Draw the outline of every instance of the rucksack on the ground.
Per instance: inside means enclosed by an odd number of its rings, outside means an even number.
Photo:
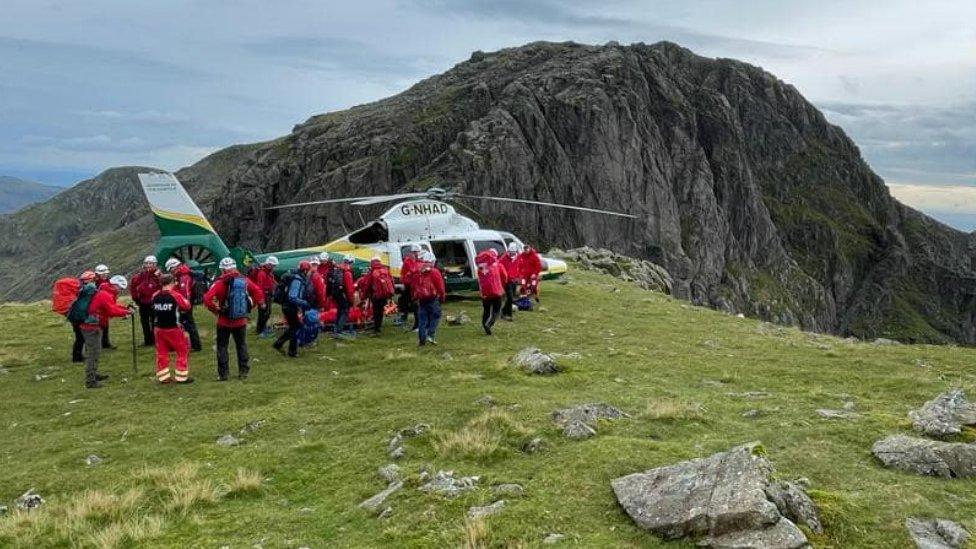
[[[65,317],[77,297],[82,284],[78,278],[66,277],[55,281],[52,288],[52,311]]]
[[[278,280],[275,287],[272,298],[275,304],[284,305],[288,302],[288,293],[291,282],[294,277],[294,273],[291,271],[286,271]]]
[[[237,276],[225,282],[226,286],[226,294],[224,302],[223,313],[226,318],[233,320],[247,317],[250,308],[247,291],[247,281],[245,277],[241,276]]]
[[[326,282],[327,292],[334,300],[339,301],[346,300],[346,293],[344,271],[338,267],[333,267],[328,273]]]
[[[387,269],[374,269],[371,274],[371,290],[373,299],[386,299],[392,297],[395,292],[394,282],[391,275]]]
[[[203,303],[205,294],[209,289],[210,285],[205,274],[203,272],[191,271],[190,274],[192,278],[190,292],[190,299],[192,304],[199,304]]]
[[[84,323],[92,323],[93,319],[89,316],[88,311],[92,300],[97,290],[94,283],[88,283],[81,286],[74,301],[71,304],[66,315],[66,319],[73,324]]]

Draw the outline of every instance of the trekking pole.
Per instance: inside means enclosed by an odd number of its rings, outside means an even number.
[[[137,372],[136,349],[135,328],[134,315],[130,313],[131,337],[132,359],[132,367],[133,375],[135,376]]]

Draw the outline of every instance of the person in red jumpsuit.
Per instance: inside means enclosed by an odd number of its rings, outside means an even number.
[[[189,352],[187,335],[184,331],[180,316],[191,310],[191,303],[178,288],[176,278],[168,273],[160,277],[161,290],[157,292],[152,301],[156,359],[156,378],[159,383],[166,384],[173,382],[180,383],[193,383],[188,371],[188,356]],[[176,354],[174,376],[170,376],[170,353]]]

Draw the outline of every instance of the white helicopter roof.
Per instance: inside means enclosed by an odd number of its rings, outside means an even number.
[[[399,242],[421,240],[427,240],[441,236],[457,235],[480,230],[479,224],[471,219],[457,213],[454,207],[447,203],[428,199],[419,199],[400,203],[386,211],[379,219],[385,224],[389,235],[389,242]]]

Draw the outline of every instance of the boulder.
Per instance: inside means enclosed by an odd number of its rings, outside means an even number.
[[[241,440],[237,438],[231,434],[225,434],[217,439],[216,444],[223,447],[232,447],[241,444]]]
[[[524,490],[521,485],[512,483],[506,483],[492,486],[491,489],[492,494],[497,497],[499,496],[518,497],[522,496],[524,494]]]
[[[396,464],[391,463],[380,467],[377,472],[379,476],[388,483],[393,483],[401,480],[402,477],[400,469]]]
[[[452,315],[447,317],[447,322],[449,325],[456,326],[464,325],[470,323],[470,319],[467,314],[463,311],[459,311],[456,315]]]
[[[505,500],[500,500],[486,506],[476,507],[470,507],[467,513],[468,518],[475,519],[482,518],[497,513],[505,507]]]
[[[403,488],[403,481],[398,481],[392,483],[385,489],[364,501],[359,504],[359,508],[375,513],[380,511],[385,501],[389,496]]]
[[[521,448],[522,452],[529,454],[533,454],[538,452],[542,450],[545,445],[545,441],[539,437],[535,437],[528,441],[523,444]]]
[[[549,252],[556,257],[576,262],[583,269],[607,274],[635,284],[644,289],[666,293],[671,293],[673,282],[672,277],[664,267],[650,261],[629,257],[604,249],[596,249],[588,247],[581,247],[564,251],[556,249]]]
[[[97,455],[93,454],[86,457],[85,460],[86,465],[91,466],[95,466],[101,464],[103,461],[103,459]]]
[[[630,417],[625,413],[616,407],[603,403],[587,403],[557,410],[552,413],[552,420],[558,424],[562,425],[573,420],[578,420],[587,423],[594,423],[598,420],[603,419],[616,419]]]
[[[550,545],[558,543],[564,539],[566,535],[559,533],[550,533],[543,538],[542,543],[546,545]]]
[[[872,453],[887,467],[923,475],[939,476],[948,478],[976,476],[976,445],[971,444],[936,441],[902,435],[894,435],[878,441],[872,446]]]
[[[14,503],[17,508],[21,510],[28,511],[36,508],[40,506],[44,503],[44,499],[32,489],[30,489],[15,500]]]
[[[596,430],[579,419],[573,419],[565,424],[562,432],[565,437],[576,440],[580,440],[590,438],[596,435]]]
[[[909,413],[915,430],[928,436],[943,438],[961,433],[962,426],[976,424],[976,404],[969,404],[962,389],[955,388],[925,403],[919,410],[915,410]]]
[[[514,365],[528,373],[540,375],[550,375],[558,372],[558,368],[554,358],[551,355],[543,353],[537,348],[533,347],[523,348],[510,360]]]
[[[969,533],[957,523],[943,519],[908,518],[905,522],[905,526],[918,549],[953,549],[963,547],[970,537]]]
[[[427,483],[419,487],[419,490],[428,493],[439,494],[451,498],[455,497],[464,492],[469,491],[475,488],[479,479],[478,476],[455,478],[453,471],[438,471]]]
[[[817,534],[822,534],[823,530],[817,507],[799,484],[791,482],[777,482],[767,486],[765,492],[768,499],[774,503],[781,514],[788,519],[796,524],[803,524],[809,527],[811,531]]]
[[[696,459],[618,478],[611,483],[618,502],[637,525],[666,539],[687,537],[700,540],[709,547],[799,548],[808,545],[805,536],[791,520],[782,515],[778,507],[766,494],[773,465],[762,455],[758,443],[751,443],[706,458]]]

